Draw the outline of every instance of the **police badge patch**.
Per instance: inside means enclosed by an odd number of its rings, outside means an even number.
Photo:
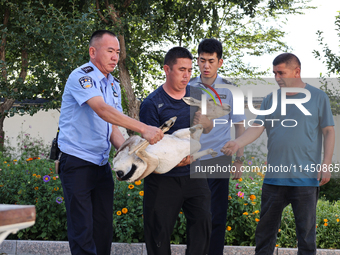
[[[91,77],[87,76],[84,76],[80,78],[79,81],[79,82],[83,89],[85,89],[92,88],[93,86],[93,81]]]

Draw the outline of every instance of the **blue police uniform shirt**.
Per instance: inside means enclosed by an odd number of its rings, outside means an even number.
[[[237,115],[233,114],[233,109],[232,111],[228,114],[217,119],[221,119],[229,121],[225,124],[216,124],[210,132],[206,134],[202,134],[200,140],[201,146],[201,150],[205,150],[211,148],[219,154],[215,157],[218,157],[225,155],[220,151],[227,141],[231,140],[230,129],[232,120],[233,125],[238,122],[245,120],[245,115]],[[217,75],[217,76],[213,84],[211,85],[216,91],[219,95],[221,99],[222,103],[226,103],[232,107],[233,105],[233,98],[232,94],[230,90],[226,88],[215,88],[215,84],[227,84],[221,76]],[[191,87],[192,86],[197,87],[206,88],[202,83],[200,76],[191,79],[189,83]],[[211,154],[201,157],[201,160],[207,160],[212,158]],[[211,96],[207,95],[207,99]],[[202,93],[207,94],[206,91]]]
[[[59,149],[63,152],[93,163],[97,165],[105,165],[108,160],[111,147],[110,138],[112,131],[112,125],[99,117],[86,102],[90,99],[97,96],[101,96],[107,104],[122,112],[120,87],[118,81],[109,73],[107,78],[91,61],[74,70],[70,75],[67,80],[62,98],[61,113],[59,123],[60,130],[58,140]]]

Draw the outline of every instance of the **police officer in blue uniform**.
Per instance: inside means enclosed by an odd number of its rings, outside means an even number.
[[[153,144],[162,139],[163,134],[160,129],[150,126],[128,117],[122,113],[120,86],[117,79],[110,74],[118,63],[120,50],[119,42],[115,34],[106,30],[98,30],[93,33],[90,40],[89,49],[90,61],[74,70],[70,75],[64,88],[59,124],[60,130],[58,140],[58,144],[60,151],[60,178],[62,183],[67,213],[68,235],[69,243],[72,254],[101,255],[110,255],[113,231],[113,197],[114,185],[111,168],[108,161],[111,144],[118,149],[125,140],[117,126],[118,125],[132,130],[141,133],[144,138]]]
[[[215,39],[203,39],[198,47],[198,65],[200,69],[201,75],[190,80],[190,86],[197,87],[209,90],[209,86],[213,87],[217,92],[222,102],[233,106],[233,99],[231,91],[226,88],[216,88],[215,84],[226,84],[230,85],[232,83],[218,75],[217,71],[223,65],[222,52],[222,43]],[[222,172],[208,175],[208,182],[211,193],[212,232],[210,240],[209,255],[223,255],[228,205],[229,179],[229,174]],[[228,115],[223,116],[219,119],[228,120],[228,124],[215,125],[210,132],[203,133],[200,139],[202,150],[211,148],[219,154],[213,158],[209,155],[203,156],[200,160],[201,167],[215,166],[226,167],[231,166],[232,160],[230,156],[226,156],[220,151],[226,142],[231,139],[230,130],[231,121],[235,127],[235,134],[236,138],[242,134],[245,130],[244,123],[245,115],[234,115],[232,110]],[[237,171],[232,178],[237,179],[241,177],[240,167],[242,166],[243,148],[237,152],[237,156],[233,165]],[[202,123],[206,121],[203,116],[196,113],[194,120],[194,124]]]

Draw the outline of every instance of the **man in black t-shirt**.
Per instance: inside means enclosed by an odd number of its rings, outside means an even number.
[[[143,209],[145,241],[148,255],[171,255],[170,244],[170,239],[175,223],[182,208],[187,221],[187,255],[206,255],[208,252],[211,229],[210,196],[210,191],[206,179],[190,179],[190,155],[182,160],[182,162],[166,174],[151,174],[144,179],[144,205]],[[189,88],[187,85],[190,79],[192,68],[192,55],[187,49],[180,47],[174,47],[168,51],[165,57],[163,66],[166,76],[166,82],[147,97],[141,105],[140,112],[140,120],[146,124],[159,127],[166,121],[172,117],[177,116],[176,122],[168,132],[170,134],[179,129],[190,127],[190,107],[181,99],[185,96],[189,96]],[[202,128],[208,129],[207,125]]]

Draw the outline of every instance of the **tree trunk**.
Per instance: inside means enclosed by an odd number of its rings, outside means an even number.
[[[14,103],[14,99],[11,99],[3,98],[4,102],[0,104],[0,151],[3,151],[4,141],[4,136],[3,125],[5,117],[6,116],[5,111],[10,109]],[[3,81],[7,81],[7,70],[5,62],[6,58],[6,50],[5,50],[7,39],[5,32],[1,35],[2,37],[0,48],[0,60],[2,61],[2,65],[0,67]],[[4,13],[3,26],[5,28],[7,27],[9,18],[10,12],[8,8],[6,8]],[[5,29],[2,30],[5,31]]]
[[[1,104],[0,109],[0,151],[3,151],[4,143],[4,132],[3,128],[4,126],[4,122],[6,115],[5,111],[8,111],[13,105],[15,101],[16,100],[12,99],[4,98],[4,102]]]
[[[0,151],[3,151],[4,143],[4,129],[3,131],[5,117],[7,116],[7,111],[11,109],[15,101],[15,99],[11,98],[4,98],[4,102],[1,104],[0,109]],[[28,57],[27,51],[24,49],[22,51],[21,58],[22,62],[21,65],[21,71],[19,75],[20,80],[17,82],[24,82],[25,79],[27,75]],[[13,88],[13,90],[18,90],[15,88]]]
[[[118,63],[119,71],[120,85],[124,88],[127,99],[128,109],[128,115],[133,118],[139,120],[139,103],[136,99],[134,92],[132,88],[129,72],[126,66],[126,51],[124,35],[119,35],[118,37],[120,44],[120,59]]]
[[[128,115],[132,118],[139,120],[139,101],[137,101],[131,84],[131,80],[128,69],[126,66],[126,52],[125,39],[123,34],[119,34],[118,38],[120,45],[120,58],[118,63],[120,84],[124,91],[126,96],[126,100]],[[119,11],[116,11],[114,4],[109,4],[109,0],[105,0],[105,5],[113,23],[117,23],[121,25]],[[99,0],[96,1],[97,12],[100,18],[104,23],[108,25],[109,21],[105,18],[100,10],[100,5]],[[132,0],[126,0],[123,8],[127,8],[131,3]],[[132,136],[133,132],[128,130],[128,134]]]

